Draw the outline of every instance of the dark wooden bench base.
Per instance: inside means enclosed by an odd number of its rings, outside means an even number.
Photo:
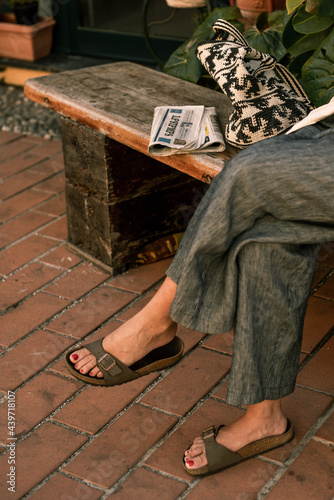
[[[114,274],[124,271],[128,265],[136,263],[139,254],[146,245],[167,236],[184,231],[190,217],[207,186],[198,180],[171,168],[155,159],[144,155],[70,119],[62,118],[62,129],[66,184],[66,199],[70,248],[96,264],[102,263],[104,269]]]

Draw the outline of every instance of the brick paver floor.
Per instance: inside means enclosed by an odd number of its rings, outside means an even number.
[[[0,356],[1,360],[0,383],[0,465],[1,475],[0,498],[41,500],[134,499],[245,500],[265,498],[269,500],[332,500],[334,496],[334,390],[333,375],[334,353],[334,243],[323,245],[306,317],[299,373],[295,393],[284,399],[284,407],[295,427],[295,438],[287,445],[218,474],[199,479],[186,475],[181,463],[182,455],[190,441],[210,424],[229,423],[243,413],[243,409],[227,405],[225,399],[228,374],[231,361],[233,335],[212,336],[180,328],[179,333],[186,346],[184,358],[173,368],[118,387],[108,389],[86,386],[68,374],[63,359],[64,352],[79,342],[99,338],[114,330],[142,307],[155,292],[162,281],[169,259],[137,268],[114,278],[71,253],[66,246],[66,215],[64,193],[64,175],[60,142],[0,131],[0,194],[1,238],[0,271],[2,278],[0,300]]]

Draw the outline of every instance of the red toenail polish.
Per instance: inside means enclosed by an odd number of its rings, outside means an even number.
[[[187,455],[190,453],[188,449],[185,453]]]
[[[84,369],[81,369],[80,372],[83,373],[84,373]]]
[[[79,358],[78,354],[73,354],[72,357],[75,361]]]
[[[193,466],[194,465],[194,461],[190,460],[188,462],[187,460],[187,464],[190,466]]]

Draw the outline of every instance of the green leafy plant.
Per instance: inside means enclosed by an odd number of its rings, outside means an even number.
[[[287,52],[282,42],[282,34],[284,27],[283,23],[284,17],[284,11],[279,10],[273,12],[268,15],[268,12],[264,12],[259,15],[254,26],[248,29],[244,35],[248,43],[254,48],[264,53],[272,55],[279,61],[284,58]]]
[[[225,7],[214,9],[197,28],[191,37],[173,52],[163,68],[164,72],[174,76],[197,84],[204,72],[204,68],[196,56],[196,49],[199,43],[209,40],[214,34],[212,27],[218,19],[224,19],[233,24],[242,32],[245,26],[237,19],[241,17],[240,10],[236,7]]]
[[[282,36],[282,41],[290,57],[289,69],[297,76],[301,77],[307,93],[312,102],[317,106],[327,103],[334,94],[334,2],[330,0],[287,0],[286,4],[287,10],[284,22],[284,28]]]
[[[238,7],[233,6],[214,9],[197,28],[189,40],[183,43],[177,50],[173,52],[163,68],[165,72],[179,78],[196,83],[204,83],[209,86],[213,87],[212,79],[206,73],[196,55],[196,49],[199,43],[209,40],[214,34],[212,27],[218,19],[224,19],[232,24],[243,34],[245,27],[241,20],[241,13]],[[258,18],[255,26],[251,28],[245,33],[245,37],[251,46],[263,52],[268,53],[280,60],[286,55],[286,50],[281,41],[283,28],[284,11],[275,11],[270,14],[263,12]]]
[[[275,11],[270,14],[264,12],[257,17],[256,24],[244,33],[244,24],[240,21],[241,17],[240,10],[236,7],[217,8],[212,11],[197,28],[191,37],[178,48],[170,57],[164,67],[165,72],[182,79],[219,89],[207,74],[196,55],[196,49],[199,43],[209,40],[213,35],[212,25],[219,19],[225,19],[236,26],[251,46],[262,52],[270,54],[287,67],[301,80],[310,99],[317,106],[327,103],[334,95],[334,0],[286,0],[286,11]]]

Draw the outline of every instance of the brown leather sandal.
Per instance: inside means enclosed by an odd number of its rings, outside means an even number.
[[[78,379],[88,384],[98,386],[113,386],[122,384],[136,379],[153,372],[168,368],[178,362],[182,356],[184,346],[182,340],[178,337],[176,337],[166,345],[153,350],[140,360],[129,367],[122,363],[119,359],[105,351],[102,345],[103,339],[81,346],[89,350],[96,358],[97,364],[103,375],[103,378],[93,377],[87,374],[83,375],[75,369],[75,363],[71,362],[70,357],[72,353],[82,347],[77,347],[67,352],[65,356],[65,362],[70,373]]]
[[[235,452],[230,450],[216,441],[216,437],[221,427],[216,428],[213,426],[203,431],[202,436],[204,442],[208,464],[200,468],[194,469],[187,468],[183,457],[183,466],[187,473],[193,476],[207,475],[230,467],[249,459],[262,453],[267,452],[283,445],[290,441],[293,437],[293,428],[289,419],[286,431],[282,434],[261,439],[249,444]]]

